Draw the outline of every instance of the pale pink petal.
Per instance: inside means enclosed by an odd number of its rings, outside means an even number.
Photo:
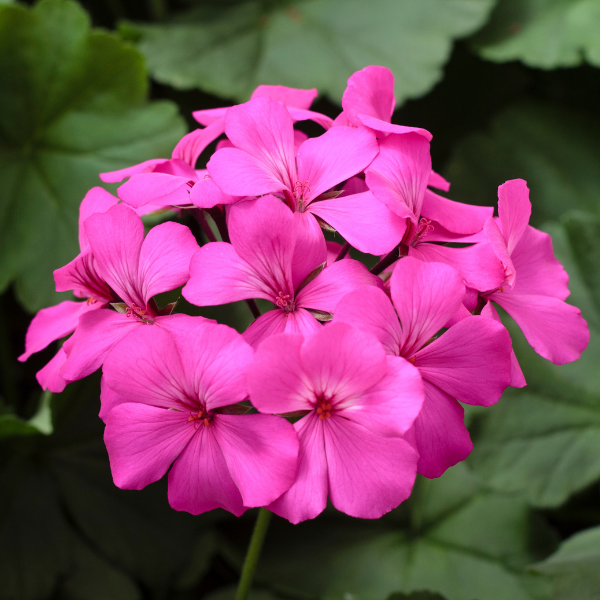
[[[358,118],[361,124],[377,132],[402,135],[411,133],[420,135],[422,137],[429,143],[432,139],[432,134],[424,128],[399,125],[384,121],[368,115],[359,114]]]
[[[348,80],[347,86],[342,98],[342,105],[344,113],[349,122],[356,127],[361,125],[359,115],[368,115],[389,123],[395,106],[394,87],[394,74],[386,67],[372,65],[354,73]]]
[[[408,442],[400,438],[384,437],[348,420],[334,417],[325,420],[323,427],[327,460],[329,489],[329,496],[334,507],[352,517],[376,519],[396,507],[410,496],[415,481],[418,455]]]
[[[116,183],[135,174],[142,173],[152,172],[156,166],[168,161],[170,159],[160,158],[151,159],[130,167],[110,172],[100,173],[99,178],[106,183]]]
[[[409,256],[413,257],[425,262],[433,262],[444,263],[456,269],[461,275],[466,286],[481,291],[493,290],[501,286],[505,279],[504,269],[489,243],[480,243],[461,248],[457,248],[428,243],[420,243],[417,247],[409,249]]]
[[[68,355],[68,359],[61,369],[61,376],[68,381],[74,381],[90,375],[101,366],[108,351],[119,341],[134,329],[138,327],[150,327],[132,318],[128,318],[124,315],[108,309],[101,309],[81,315],[76,331],[72,337],[67,340],[63,346]]]
[[[192,387],[188,384],[176,342],[171,334],[157,326],[145,325],[138,328],[112,347],[105,358],[103,368],[103,378],[107,386],[130,402],[139,402],[163,408],[172,408],[185,411],[193,409],[196,405]]]
[[[498,226],[498,219],[490,217],[485,224],[484,231],[486,237],[496,256],[503,266],[505,277],[503,285],[512,288],[515,283],[516,277],[516,270],[507,248],[505,240]]]
[[[432,170],[428,183],[428,186],[447,192],[450,190],[451,184],[443,177],[439,174]]]
[[[569,276],[554,255],[551,236],[532,227],[527,227],[520,240],[514,249],[511,256],[517,275],[513,291],[517,293],[551,296],[565,301],[569,294],[568,284]]]
[[[281,417],[255,414],[247,415],[229,415],[224,414],[213,417],[214,435],[222,451],[230,474],[242,496],[244,506],[249,507],[263,506],[275,500],[291,487],[296,477],[299,444],[296,432],[291,424]]]
[[[402,326],[402,355],[410,358],[434,335],[440,330],[460,306],[465,292],[464,285],[458,272],[446,265],[439,263],[423,263],[409,257],[405,257],[399,261],[391,276],[391,296]]]
[[[87,236],[83,224],[92,214],[105,212],[113,206],[118,203],[118,199],[103,188],[99,187],[94,187],[87,192],[80,205],[79,212],[79,239],[80,249],[84,250],[88,244]]]
[[[81,315],[92,310],[102,307],[102,303],[94,303],[65,301],[57,305],[40,310],[33,319],[28,328],[25,339],[25,352],[17,358],[20,362],[24,362],[34,353],[41,351],[54,341],[63,338],[74,331]]]
[[[381,380],[386,371],[387,365],[385,351],[383,347],[374,336],[344,323],[333,323],[307,338],[300,351],[301,365],[312,384],[315,396],[324,394],[332,398],[333,405],[354,395],[363,393]]]
[[[300,352],[303,342],[303,336],[289,333],[272,336],[262,342],[256,350],[251,368],[248,371],[248,384],[251,402],[260,412],[280,414],[302,410],[309,410],[313,409],[311,384],[301,367]]]
[[[117,191],[119,198],[128,205],[137,208],[148,204],[169,205],[184,205],[189,204],[190,179],[185,176],[176,176],[169,174],[153,172],[134,175],[125,183],[120,186]]]
[[[100,419],[106,423],[106,416],[114,407],[132,401],[114,392],[107,384],[105,376],[101,378],[101,392],[100,396],[101,406],[99,414]]]
[[[322,328],[322,324],[309,312],[302,308],[297,308],[297,309],[285,315],[286,319],[285,333],[297,333],[306,337],[313,333],[318,331]]]
[[[108,284],[127,305],[146,306],[141,293],[138,275],[139,256],[144,238],[144,226],[140,217],[129,207],[122,205],[116,205],[104,213],[91,215],[84,224],[89,241],[90,247],[98,266],[100,273]]]
[[[402,332],[397,315],[387,295],[382,290],[375,287],[363,287],[344,296],[336,307],[333,322],[345,322],[373,334],[383,345],[388,354],[399,355],[402,342]]]
[[[413,433],[416,441],[416,448],[419,454],[418,471],[421,475],[430,478],[436,478],[440,476],[450,467],[467,458],[473,447],[469,434],[464,423],[464,410],[456,400],[429,382],[424,381],[425,399],[422,409],[414,424],[414,428],[408,433]],[[407,435],[407,440],[412,436]]]
[[[303,308],[320,310],[333,313],[341,298],[351,291],[363,286],[382,286],[381,279],[371,274],[363,264],[352,259],[339,261],[327,267],[312,281],[296,295],[296,305]]]
[[[451,232],[465,235],[474,234],[482,231],[487,219],[493,215],[493,208],[491,207],[469,205],[453,201],[445,198],[426,189],[422,208],[421,215],[442,225],[446,230]]]
[[[272,289],[265,283],[248,263],[240,258],[231,244],[220,242],[212,242],[201,247],[192,258],[190,265],[190,277],[181,294],[190,302],[198,306],[209,306],[223,304],[251,298],[264,298],[270,300],[274,297]]]
[[[189,195],[189,201],[196,206],[200,208],[211,208],[219,204],[228,205],[233,204],[242,198],[239,196],[233,196],[222,191],[208,175],[207,177],[196,182],[193,187]]]
[[[358,397],[336,404],[336,410],[335,414],[361,425],[376,434],[391,437],[402,436],[412,426],[415,419],[420,412],[423,401],[423,384],[418,370],[403,358],[396,356],[387,356],[387,367],[383,378],[376,384]]]
[[[431,171],[431,162],[429,142],[419,135],[412,133],[404,135],[392,134],[379,142],[380,152],[366,172],[366,183],[375,196],[400,217],[410,217],[415,224],[420,215],[426,189]]]
[[[141,284],[141,294],[146,304],[154,295],[173,290],[187,283],[189,276],[191,259],[199,248],[195,238],[187,226],[173,222],[166,222],[152,228],[143,242],[139,258],[139,267],[138,280]]]
[[[224,133],[224,121],[220,120],[203,129],[197,129],[182,138],[175,147],[172,154],[172,158],[182,160],[192,167],[195,167],[197,160],[200,155],[208,145]]]
[[[525,181],[521,179],[514,179],[506,182],[498,187],[498,204],[499,216],[502,227],[502,231],[508,249],[508,253],[511,254],[521,238],[528,225],[531,214],[531,203],[529,199],[529,190]]]
[[[106,426],[103,438],[108,452],[114,484],[119,488],[139,490],[163,477],[172,463],[184,449],[196,432],[192,424],[187,422],[187,414],[138,403],[125,403],[114,407],[106,416]]]
[[[362,252],[377,255],[386,254],[399,244],[406,229],[406,220],[399,217],[373,196],[372,192],[368,191],[361,194],[314,202],[309,206],[308,211],[316,215],[335,229],[354,247]]]
[[[329,189],[362,171],[370,164],[377,154],[378,146],[374,134],[366,128],[335,127],[318,137],[307,140],[298,151],[298,181],[309,189],[304,191],[304,196],[305,205]]]
[[[287,316],[282,309],[276,308],[265,313],[252,322],[243,335],[244,340],[253,348],[257,348],[265,338],[284,332],[287,324]]]
[[[175,462],[169,473],[168,480],[168,496],[169,504],[173,509],[198,514],[218,508],[222,508],[239,517],[245,510],[241,495],[229,472],[228,467],[214,432],[214,427],[200,426],[190,441]]]
[[[267,507],[271,511],[295,524],[305,520],[317,517],[326,507],[328,494],[327,465],[323,432],[323,425],[314,412],[297,421],[294,425],[299,441],[298,467],[296,479],[289,490]]]
[[[293,214],[296,222],[294,226],[295,233],[297,237],[292,260],[292,282],[293,288],[295,291],[298,287],[313,270],[327,261],[327,245],[324,236],[323,231],[314,216],[308,212],[294,212]]]
[[[230,107],[217,107],[219,108],[207,109],[199,110],[192,112],[192,116],[196,121],[205,126],[208,126],[218,121],[224,121],[227,112]]]
[[[500,324],[489,318],[478,316],[470,316],[454,325],[442,335],[415,355],[415,366],[419,369],[421,376],[458,400],[471,404],[489,406],[497,402],[510,382],[512,344],[507,330]]]
[[[112,299],[112,292],[106,284],[103,278],[99,273],[97,263],[88,245],[75,259],[63,267],[54,271],[54,275],[56,291],[60,292],[73,290],[74,294],[78,297],[87,298],[93,298],[101,303],[107,302]]]
[[[278,85],[259,85],[251,95],[251,99],[262,97],[268,97],[283,103],[288,107],[294,107],[307,110],[311,107],[312,103],[318,95],[317,88],[307,89],[302,89],[294,88]]]
[[[586,322],[583,318],[579,309],[556,298],[544,296],[504,292],[497,292],[488,297],[505,309],[518,324],[530,344],[538,354],[556,364],[564,364],[578,359],[589,343],[589,330]]]
[[[61,347],[56,354],[42,369],[37,372],[36,377],[37,380],[42,389],[47,390],[53,393],[59,393],[63,391],[68,383],[60,374],[62,367],[67,359],[67,356],[63,348]]]

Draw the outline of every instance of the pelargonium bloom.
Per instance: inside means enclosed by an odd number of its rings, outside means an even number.
[[[144,239],[144,226],[140,217],[129,206],[117,205],[105,212],[92,215],[83,223],[89,242],[86,252],[93,256],[98,274],[117,297],[114,302],[122,304],[122,313],[105,307],[80,317],[75,333],[63,346],[68,358],[61,370],[61,376],[68,381],[74,381],[90,374],[100,367],[108,350],[134,328],[159,323],[165,327],[175,316],[163,316],[152,299],[155,295],[178,288],[188,281],[190,259],[198,248],[197,242],[187,227],[173,222],[167,222],[154,227]],[[81,255],[70,264],[54,273],[58,292],[79,288],[79,270],[74,268]]]
[[[301,335],[285,333],[270,337],[258,347],[248,378],[251,401],[261,412],[278,413],[301,412],[306,414],[294,424],[300,443],[297,478],[289,490],[267,508],[295,523],[315,517],[325,509],[328,495],[334,507],[352,516],[363,518],[377,518],[396,507],[410,495],[416,475],[417,453],[402,437],[412,425],[419,412],[423,399],[422,382],[417,370],[403,358],[386,355],[384,349],[374,336],[344,323],[334,323],[304,339]]]
[[[306,239],[304,223],[275,196],[265,196],[254,200],[246,200],[231,207],[228,220],[231,243],[213,242],[202,246],[193,257],[190,267],[190,278],[183,290],[184,297],[190,302],[199,306],[219,305],[246,299],[261,298],[273,302],[275,308],[259,317],[243,335],[250,344],[256,345],[266,336],[285,331],[309,333],[322,327],[316,317],[331,318],[340,299],[348,292],[365,285],[381,285],[380,279],[369,273],[363,264],[351,259],[337,261],[329,266],[324,266],[327,260],[327,251],[324,239]]]
[[[449,467],[466,458],[472,449],[472,444],[464,422],[464,411],[456,399],[468,404],[488,406],[496,402],[510,382],[510,364],[511,342],[508,332],[500,323],[482,316],[469,316],[454,325],[439,337],[434,337],[461,305],[465,292],[465,287],[458,272],[443,263],[424,263],[409,257],[400,260],[391,277],[391,302],[383,291],[376,288],[363,288],[345,296],[337,306],[334,322],[345,322],[356,326],[376,336],[389,354],[404,357],[414,364],[423,378],[425,397],[422,410],[416,420],[411,434],[420,455],[418,469],[419,473],[428,477],[438,477]]]
[[[103,378],[110,393],[103,398],[103,403],[109,399],[113,404],[105,415],[106,428],[104,436],[115,484],[122,489],[140,489],[162,477],[173,463],[168,478],[168,496],[170,505],[175,509],[197,514],[220,507],[238,516],[247,508],[268,504],[287,490],[294,481],[297,465],[298,443],[293,427],[283,418],[270,415],[244,414],[250,407],[238,404],[248,398],[246,375],[254,352],[232,328],[187,316],[184,324],[174,335],[159,327],[138,328],[111,349],[103,368]]]
[[[324,221],[340,233],[348,242],[361,251],[376,254],[388,252],[401,240],[405,227],[404,222],[392,213],[369,192],[341,197],[321,196],[336,186],[364,170],[377,155],[378,147],[375,135],[368,128],[335,127],[316,138],[307,139],[295,153],[293,122],[287,109],[282,103],[263,96],[229,109],[226,118],[226,134],[234,147],[219,149],[212,157],[207,166],[210,176],[225,193],[241,196],[256,196],[264,194],[282,194],[291,209],[299,214],[306,223],[307,231],[316,236],[322,236],[317,218]]]
[[[568,295],[568,275],[553,254],[551,236],[528,225],[531,212],[528,187],[524,179],[509,180],[500,186],[498,192],[498,218],[490,218],[485,224],[485,233],[504,268],[504,279],[496,288],[481,295],[488,302],[481,312],[499,320],[499,316],[491,303],[497,303],[518,323],[528,341],[537,353],[556,364],[564,364],[578,359],[589,343],[589,329],[579,309],[564,302]],[[515,358],[513,364],[513,385],[520,387],[526,383]]]

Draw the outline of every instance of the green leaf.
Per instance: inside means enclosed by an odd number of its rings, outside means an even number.
[[[447,471],[439,480],[420,480],[407,505],[381,521],[376,527],[340,519],[329,533],[317,524],[311,534],[304,532],[308,543],[304,545],[295,530],[287,530],[287,556],[275,555],[273,551],[267,556],[260,577],[269,581],[284,592],[322,597],[328,600],[380,600],[397,591],[408,593],[425,589],[441,594],[450,600],[528,600],[545,597],[547,586],[546,579],[525,574],[525,567],[533,560],[528,541],[534,533],[534,523],[524,498],[491,492],[461,464]],[[396,519],[403,511],[408,511],[408,525]],[[319,535],[320,545],[314,546],[314,535]]]
[[[497,62],[520,60],[528,66],[546,69],[577,66],[585,61],[596,66],[600,66],[600,3],[596,0],[500,0],[488,24],[475,38],[474,46],[482,57]]]
[[[600,216],[600,146],[597,142],[600,137],[600,122],[596,116],[583,113],[576,114],[567,110],[536,103],[529,103],[512,107],[499,114],[493,121],[489,131],[469,136],[457,148],[444,174],[452,183],[451,198],[473,204],[496,205],[498,185],[509,179],[520,178],[526,179],[530,188],[533,207],[532,222],[535,226],[550,220],[558,219],[566,210],[578,208]]]
[[[105,31],[90,29],[89,19],[83,9],[73,0],[42,0],[32,9],[18,5],[0,6],[0,184],[4,192],[0,209],[0,291],[15,280],[17,295],[26,308],[33,311],[61,299],[54,291],[52,271],[73,259],[78,254],[77,225],[79,203],[89,188],[99,184],[98,173],[124,167],[152,157],[168,155],[176,142],[185,132],[175,104],[167,102],[147,103],[148,84],[142,56],[131,46]]]
[[[600,596],[600,527],[595,527],[576,534],[562,543],[558,551],[543,562],[534,565],[533,569],[537,572],[554,576],[553,592],[552,596],[553,600],[598,600]]]
[[[47,391],[42,394],[39,408],[35,415],[29,420],[24,420],[13,414],[7,413],[0,415],[0,438],[37,434],[49,435],[53,432],[52,415],[50,405],[52,393]]]
[[[552,234],[556,256],[565,266],[570,276],[571,302],[580,307],[590,326],[591,338],[589,346],[578,361],[566,365],[556,366],[537,355],[511,319],[503,319],[510,329],[514,348],[528,383],[524,390],[508,390],[498,404],[479,415],[473,452],[468,460],[472,467],[496,489],[524,492],[532,505],[543,507],[557,507],[572,495],[600,478],[600,375],[597,368],[600,363],[600,306],[595,298],[598,292],[596,268],[590,273],[586,271],[592,266],[588,259],[600,253],[600,238],[592,236],[600,226],[597,219],[571,213],[564,220],[566,226],[553,225],[545,228]]]
[[[439,594],[426,591],[419,591],[408,594],[401,593],[397,592],[392,594],[388,596],[387,600],[447,600]]]
[[[370,64],[384,65],[393,70],[396,77],[396,96],[399,103],[427,92],[442,77],[442,68],[449,56],[453,40],[473,32],[484,23],[494,2],[490,0],[422,0],[418,2],[390,0],[306,0],[302,2],[246,2],[223,9],[198,9],[182,15],[168,24],[152,25],[124,25],[125,34],[141,40],[138,47],[146,57],[152,74],[158,81],[183,89],[198,87],[215,94],[244,101],[258,84],[276,84],[304,88],[316,87],[339,102],[350,74]]]

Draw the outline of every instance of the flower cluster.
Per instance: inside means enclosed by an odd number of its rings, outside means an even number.
[[[124,181],[116,198],[101,188],[91,189],[82,202],[79,221],[80,255],[54,273],[57,291],[71,290],[78,299],[39,311],[28,331],[22,359],[69,335],[56,355],[37,375],[41,386],[55,392],[103,367],[101,413],[114,481],[120,488],[139,489],[168,473],[170,506],[196,514],[219,507],[239,515],[249,507],[264,506],[295,523],[318,516],[329,499],[337,509],[355,517],[378,518],[409,497],[417,473],[434,478],[467,456],[472,448],[460,402],[485,407],[497,402],[507,386],[521,387],[526,384],[495,304],[512,316],[536,352],[557,365],[577,359],[588,343],[588,328],[578,309],[566,303],[568,276],[554,256],[550,236],[529,226],[531,206],[525,181],[513,180],[500,185],[497,218],[491,208],[457,203],[432,190],[449,191],[450,184],[432,170],[429,131],[390,123],[394,107],[393,76],[387,68],[370,66],[352,75],[342,100],[343,112],[334,120],[309,109],[318,92],[261,85],[246,104],[193,113],[202,127],[182,138],[169,159],[154,159],[127,169],[100,175],[104,182]],[[154,297],[181,287],[186,301],[201,307],[246,300],[257,317],[243,334],[208,319],[177,313],[173,304],[161,308]],[[167,208],[172,219],[145,232],[142,215]],[[350,248],[381,258],[371,271],[349,255]],[[310,140],[294,123],[310,119],[325,130]],[[220,137],[206,170],[195,169],[199,154]],[[204,234],[196,236],[177,219],[193,215]],[[338,232],[345,245],[327,241],[323,230]],[[270,302],[273,309],[258,314],[256,298]],[[218,242],[206,215],[214,221],[222,239]]]

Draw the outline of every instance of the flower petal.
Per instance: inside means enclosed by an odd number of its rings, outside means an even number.
[[[508,249],[508,253],[511,254],[521,238],[528,225],[531,214],[531,203],[529,199],[529,192],[526,181],[518,179],[508,181],[498,187],[498,208],[500,221],[502,225],[502,232]]]
[[[368,115],[389,123],[395,106],[394,87],[394,76],[390,69],[385,67],[372,65],[354,73],[348,80],[347,86],[342,98],[342,105],[344,113],[349,122],[356,127],[360,126],[359,115]]]
[[[365,126],[377,132],[379,132],[405,135],[403,134],[413,133],[422,136],[427,142],[431,141],[433,137],[431,133],[423,128],[399,125],[382,120],[369,115],[359,114],[358,117],[360,123]]]
[[[172,158],[182,160],[192,167],[195,167],[197,161],[200,155],[208,145],[224,133],[224,120],[219,120],[204,129],[197,129],[186,135],[181,139],[175,147],[172,154]]]
[[[211,208],[219,204],[229,205],[238,201],[242,198],[238,196],[233,196],[222,191],[208,175],[206,178],[198,180],[194,185],[189,195],[189,201],[196,206],[200,208]]]
[[[42,369],[37,372],[36,377],[37,380],[42,389],[47,390],[53,393],[59,393],[63,391],[68,383],[60,374],[62,367],[67,360],[67,356],[63,348],[61,347],[56,354]]]
[[[83,223],[93,214],[106,212],[110,208],[118,203],[118,199],[103,188],[99,187],[94,187],[87,192],[80,205],[79,212],[79,239],[80,249],[83,250],[87,247],[88,243],[87,237]]]
[[[119,198],[131,207],[136,208],[150,204],[155,204],[163,206],[189,205],[189,177],[183,176],[177,176],[165,173],[152,172],[133,175],[130,179],[119,187],[117,191]]]
[[[94,257],[91,250],[88,246],[74,259],[66,265],[54,271],[54,276],[56,288],[58,292],[73,290],[74,294],[79,297],[86,298],[93,298],[98,300],[101,304],[112,300],[112,293],[99,272],[97,262]]]
[[[287,325],[287,317],[283,310],[276,308],[263,314],[251,323],[243,335],[244,340],[251,346],[256,349],[262,342],[265,338],[284,332]]]
[[[311,107],[312,103],[318,95],[318,91],[316,88],[304,89],[293,88],[279,85],[260,85],[252,92],[251,99],[262,97],[268,97],[283,103],[288,107],[294,107],[307,110]]]
[[[477,233],[482,231],[487,219],[493,215],[493,207],[468,205],[445,198],[435,193],[430,190],[426,190],[421,211],[422,216],[437,222],[441,225],[448,231],[459,234],[468,235]]]
[[[100,173],[99,178],[106,183],[116,183],[135,174],[151,172],[158,166],[168,161],[170,159],[160,158],[151,159],[130,167],[110,172]]]

